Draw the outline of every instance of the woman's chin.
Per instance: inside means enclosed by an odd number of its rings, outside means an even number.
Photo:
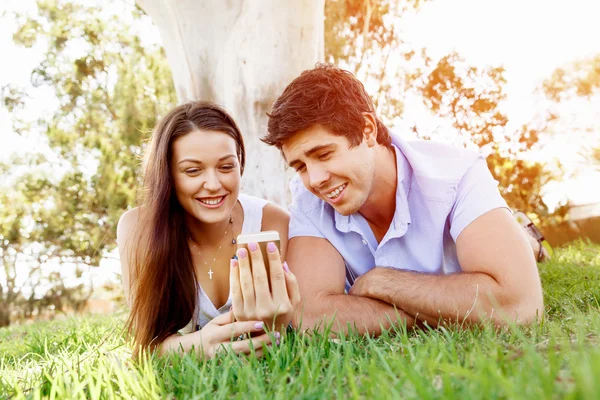
[[[193,212],[190,216],[196,220],[201,223],[207,224],[211,224],[220,223],[230,218],[233,206],[229,204],[229,201],[226,201],[225,203],[216,208],[208,208],[201,205],[195,205]]]

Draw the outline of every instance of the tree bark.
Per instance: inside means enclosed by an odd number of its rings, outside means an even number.
[[[10,325],[10,309],[7,304],[4,304],[0,299],[0,328],[5,327]]]
[[[288,201],[287,179],[284,173],[283,159],[277,150],[268,147],[258,140],[266,134],[267,112],[284,87],[304,70],[314,67],[315,63],[323,59],[324,23],[324,0],[296,0],[292,1],[270,0],[229,0],[225,1],[201,0],[137,0],[140,7],[152,18],[160,33],[172,71],[176,89],[180,101],[201,99],[212,101],[223,106],[230,111],[244,134],[247,152],[247,162],[242,187],[244,192],[266,198],[282,205]]]

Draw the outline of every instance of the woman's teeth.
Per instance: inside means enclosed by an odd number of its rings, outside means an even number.
[[[208,205],[214,205],[218,204],[222,201],[224,196],[217,199],[200,199],[201,202]]]
[[[326,195],[326,197],[330,199],[334,199],[338,197],[340,193],[344,190],[347,184],[344,184],[333,191]]]

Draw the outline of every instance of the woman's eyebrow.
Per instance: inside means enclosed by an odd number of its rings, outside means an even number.
[[[199,164],[202,164],[202,161],[192,158],[183,158],[185,159],[181,160],[177,163],[178,165],[184,162],[191,162]],[[229,158],[234,157],[238,157],[234,154],[230,154],[219,158],[218,162],[219,161],[222,161]]]

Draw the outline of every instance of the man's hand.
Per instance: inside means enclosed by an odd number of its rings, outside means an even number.
[[[356,296],[369,297],[375,297],[376,289],[379,285],[377,284],[378,280],[381,276],[381,273],[384,268],[377,267],[358,277],[349,291],[348,294]]]
[[[495,209],[481,216],[464,229],[457,241],[457,253],[463,272],[446,275],[434,275],[390,268],[375,268],[357,280],[351,289],[350,294],[367,297],[391,304],[411,316],[434,326],[440,321],[478,323],[487,320],[499,325],[509,322],[525,323],[543,315],[543,303],[541,286],[529,244],[522,230],[505,209]]]

